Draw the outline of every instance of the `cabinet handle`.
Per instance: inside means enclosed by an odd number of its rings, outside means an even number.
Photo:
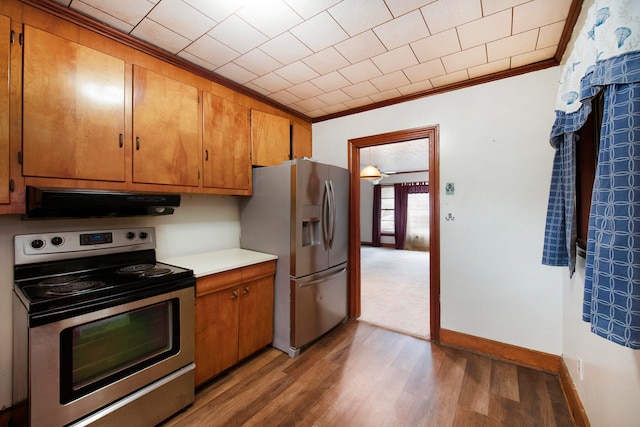
[[[136,136],[136,150],[139,150],[140,148],[140,140],[139,136]]]
[[[238,291],[234,290],[233,292],[232,290],[231,300],[235,300],[238,296]]]
[[[246,286],[243,288],[243,292],[242,295],[246,295],[249,294],[249,288],[250,287]]]
[[[208,161],[209,157],[208,150],[207,148],[205,151],[205,161]]]
[[[120,133],[119,136],[119,147],[122,148],[123,146],[124,137],[122,133]]]

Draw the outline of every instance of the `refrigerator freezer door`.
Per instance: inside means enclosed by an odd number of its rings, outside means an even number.
[[[348,261],[349,216],[349,171],[339,167],[329,165],[329,180],[332,190],[333,208],[334,210],[332,215],[333,219],[332,226],[331,246],[329,252],[328,266],[332,267]]]
[[[329,270],[300,279],[291,279],[293,299],[292,313],[291,346],[299,349],[333,328],[347,317],[347,264],[345,263]]]

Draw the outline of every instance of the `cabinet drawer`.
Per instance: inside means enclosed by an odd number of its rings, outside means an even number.
[[[197,297],[230,287],[237,286],[242,282],[242,269],[234,269],[198,278],[196,282],[196,295]]]
[[[242,282],[244,283],[263,277],[275,274],[276,268],[276,261],[272,260],[258,264],[251,265],[242,269]]]

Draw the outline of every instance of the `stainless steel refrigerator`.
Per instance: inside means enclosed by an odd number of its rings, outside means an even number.
[[[253,196],[241,201],[241,248],[274,254],[278,256],[275,280],[274,346],[294,357],[299,354],[301,349],[346,319],[347,315],[348,276],[347,272],[348,246],[349,173],[346,169],[305,159],[296,159],[277,166],[257,168],[253,169]]]

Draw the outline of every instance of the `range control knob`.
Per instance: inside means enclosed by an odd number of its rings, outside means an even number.
[[[30,244],[32,248],[37,249],[42,249],[40,248],[44,247],[44,241],[40,239],[33,239]]]
[[[135,237],[135,233],[130,231],[126,233],[126,238],[130,240],[134,238]]]
[[[146,239],[148,237],[148,233],[146,232],[140,232],[139,235],[140,239]]]
[[[58,246],[62,244],[63,243],[63,239],[61,237],[57,236],[56,236],[51,239],[51,242],[54,246]]]

